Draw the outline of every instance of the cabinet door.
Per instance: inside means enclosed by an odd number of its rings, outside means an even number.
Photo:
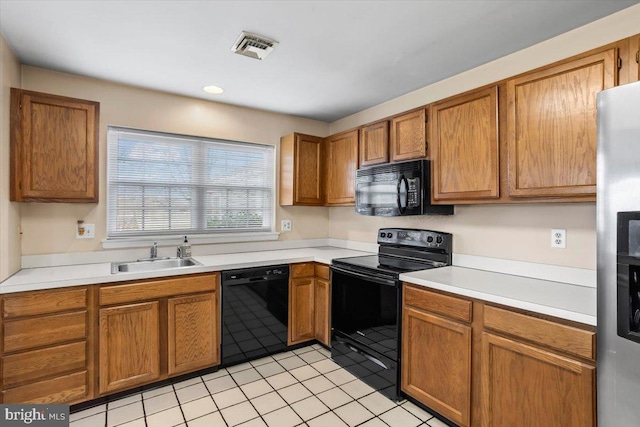
[[[329,281],[317,278],[316,277],[314,286],[315,310],[315,338],[329,347],[330,344],[330,294]]]
[[[589,427],[595,425],[595,368],[589,365],[514,341],[483,332],[482,369],[482,425],[487,427],[528,426],[532,427],[567,426]]]
[[[360,163],[360,167],[389,163],[389,123],[387,120],[364,127],[360,130],[359,153]]]
[[[159,320],[159,302],[148,302],[144,303],[100,309],[100,392],[105,393],[128,388],[157,380],[160,375]]]
[[[355,173],[358,167],[358,131],[356,130],[350,132],[330,137],[326,141],[326,186],[327,192],[326,205],[354,205],[355,201]]]
[[[294,160],[295,164],[294,183],[294,204],[311,205],[323,205],[322,192],[322,138],[315,137],[306,135],[296,134]]]
[[[423,311],[404,307],[403,312],[402,353],[403,357],[401,378],[402,390],[461,426],[465,427],[470,425],[471,380],[471,327],[423,312]]]
[[[636,65],[636,73],[635,78],[632,79],[632,81],[636,81],[640,80],[640,37],[634,37],[635,42],[633,43],[634,49],[631,50],[631,58],[635,57]]]
[[[499,198],[498,93],[497,85],[482,90],[436,103],[431,108],[431,149],[433,184],[432,196],[435,201],[478,200]]]
[[[424,108],[419,110],[396,117],[391,120],[390,145],[390,149],[391,161],[399,161],[427,157],[426,128],[426,112]]]
[[[11,136],[11,201],[49,202],[98,202],[98,121],[99,103],[16,89],[12,89],[11,107],[12,111]]]
[[[596,93],[604,89],[610,88],[616,83],[616,49],[612,49],[509,80],[507,84],[508,111],[507,118],[509,195],[513,197],[596,196],[596,151],[597,127]]]
[[[289,325],[289,340],[288,345],[290,345],[314,339],[315,335],[314,290],[314,278],[303,278],[299,279],[290,279]]]
[[[218,306],[217,293],[208,293],[202,295],[173,298],[168,299],[168,372],[170,376],[212,366],[219,363]]]

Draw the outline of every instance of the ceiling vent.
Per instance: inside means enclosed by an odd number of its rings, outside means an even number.
[[[235,53],[255,59],[262,60],[273,51],[273,49],[279,44],[276,41],[254,34],[243,31],[238,38],[231,49]]]

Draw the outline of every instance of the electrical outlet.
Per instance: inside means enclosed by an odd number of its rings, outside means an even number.
[[[552,229],[551,232],[551,247],[554,248],[566,248],[566,229]]]
[[[76,227],[76,239],[91,239],[95,237],[95,224],[88,224],[85,223],[81,224],[77,224]]]
[[[284,232],[290,232],[292,229],[292,224],[290,220],[282,220],[281,223],[281,231]]]

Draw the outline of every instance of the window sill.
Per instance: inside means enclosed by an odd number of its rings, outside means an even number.
[[[260,233],[233,233],[217,235],[198,235],[188,236],[189,242],[194,245],[207,244],[244,242],[271,241],[278,240],[280,232],[262,232]],[[101,242],[103,249],[135,248],[148,247],[154,242],[158,242],[158,246],[173,246],[178,245],[183,242],[183,236],[147,236],[143,237],[134,237],[105,239]]]

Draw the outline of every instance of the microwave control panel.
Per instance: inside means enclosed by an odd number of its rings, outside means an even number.
[[[419,179],[418,177],[413,179],[407,179],[408,186],[407,193],[407,203],[408,207],[415,207],[420,205]]]

